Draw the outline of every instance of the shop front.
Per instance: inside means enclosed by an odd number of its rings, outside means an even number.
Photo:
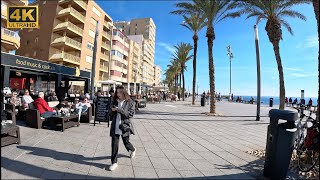
[[[89,91],[90,72],[80,70],[77,68],[73,68],[61,65],[39,60],[21,56],[1,52],[1,80],[0,85],[1,89],[10,87],[10,89],[19,91],[24,89],[28,89],[31,93],[36,94],[41,91],[46,92],[54,91],[59,92],[60,87],[67,87],[73,81],[71,90],[79,91],[81,90],[85,92],[85,93]],[[79,92],[68,92],[71,93],[81,93]]]

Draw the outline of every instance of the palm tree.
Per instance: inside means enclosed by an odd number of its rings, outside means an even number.
[[[226,0],[194,0],[191,2],[185,2],[177,3],[176,6],[179,9],[170,13],[174,14],[178,14],[183,15],[187,14],[191,15],[197,13],[199,13],[206,18],[207,22],[207,29],[206,34],[208,46],[208,50],[209,58],[208,57],[209,65],[209,72],[210,88],[210,92],[212,95],[210,98],[210,114],[216,114],[215,98],[214,93],[215,95],[215,77],[214,75],[215,71],[214,66],[214,62],[212,50],[213,46],[213,42],[216,38],[214,28],[215,25],[229,17],[237,17],[240,15],[237,13],[231,13],[230,11],[234,9],[234,2]]]
[[[167,65],[168,69],[167,72],[169,72],[168,75],[169,73],[169,77],[171,77],[174,84],[174,88],[173,90],[175,95],[177,93],[178,85],[178,81],[179,73],[181,72],[180,67],[181,69],[179,62],[175,61],[172,60],[170,65]]]
[[[173,61],[175,61],[179,63],[180,67],[180,90],[182,89],[182,96],[183,102],[185,99],[185,83],[184,72],[186,69],[186,65],[187,61],[188,61],[194,56],[189,54],[193,47],[188,43],[181,43],[175,46],[174,46],[176,50],[173,56]],[[182,77],[182,84],[181,82],[181,76]],[[181,89],[181,83],[183,86]]]
[[[236,7],[241,9],[238,12],[238,13],[247,15],[247,18],[253,17],[257,17],[256,24],[257,24],[263,19],[267,20],[265,28],[270,42],[272,43],[275,55],[279,73],[280,95],[279,100],[280,98],[280,104],[279,109],[284,109],[285,101],[285,90],[284,77],[281,57],[280,54],[280,49],[279,44],[282,39],[282,30],[281,26],[285,27],[291,35],[293,35],[293,31],[289,23],[284,19],[287,17],[297,18],[305,21],[306,17],[302,14],[292,9],[296,5],[306,3],[309,1],[301,0],[294,0],[290,1],[282,0],[240,0],[240,2],[236,4]]]
[[[192,105],[196,104],[195,103],[195,99],[196,73],[196,60],[198,36],[198,32],[200,31],[206,26],[206,22],[205,21],[206,17],[205,16],[201,16],[200,13],[196,13],[198,14],[193,14],[189,17],[185,16],[183,16],[184,20],[184,23],[181,25],[193,32],[193,38],[192,36],[194,43],[193,62],[193,78],[192,95]]]
[[[319,0],[313,0],[312,3],[313,1],[313,6],[317,22],[318,32],[318,42],[319,40],[319,31],[320,33],[319,26]],[[320,78],[319,76],[320,70],[320,60],[319,51],[318,53],[318,82],[319,82]],[[319,122],[320,103],[318,101],[317,116],[317,121]],[[320,94],[319,87],[320,89],[319,84],[319,83],[318,84],[318,99],[320,102],[320,96],[319,92]]]

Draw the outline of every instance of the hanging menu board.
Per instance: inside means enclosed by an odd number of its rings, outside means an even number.
[[[109,97],[98,96],[96,100],[95,109],[95,113],[94,124],[95,126],[95,121],[104,122],[108,122],[108,128],[109,126],[109,113],[111,106],[110,108],[111,102],[111,98]]]

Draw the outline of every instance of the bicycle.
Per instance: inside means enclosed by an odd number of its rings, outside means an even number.
[[[301,105],[300,109],[302,110],[297,112],[300,112],[300,120],[297,125],[298,132],[297,136],[298,136],[295,141],[295,149],[297,153],[298,161],[298,166],[299,170],[303,172],[307,172],[311,170],[313,168],[317,171],[319,171],[319,139],[320,141],[319,134],[319,124],[316,120],[311,117],[312,113],[311,111],[309,117],[308,115],[308,118],[303,112],[303,108],[307,108],[305,107],[307,106]],[[307,117],[307,118],[305,122],[303,122],[304,117]]]

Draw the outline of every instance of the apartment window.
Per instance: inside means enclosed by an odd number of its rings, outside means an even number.
[[[44,4],[46,4],[46,0],[44,0],[43,3]]]
[[[94,49],[94,45],[93,44],[88,42],[87,47],[89,50],[93,51]]]
[[[38,43],[38,39],[40,38],[36,37],[35,39],[35,43]]]
[[[89,30],[89,34],[93,39],[95,36],[95,32],[91,30]]]
[[[100,17],[101,14],[99,10],[93,6],[92,10],[96,15]]]
[[[26,44],[29,45],[30,41],[28,40],[27,39]]]
[[[33,56],[35,57],[37,55],[37,51],[34,51]]]
[[[86,62],[91,63],[92,63],[92,59],[93,60],[91,56],[86,56]]]

